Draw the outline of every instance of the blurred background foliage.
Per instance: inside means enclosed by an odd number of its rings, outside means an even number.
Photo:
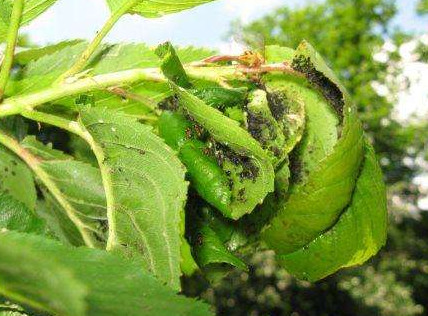
[[[231,34],[245,44],[260,51],[264,45],[275,44],[294,47],[303,39],[308,39],[329,62],[331,66],[340,76],[357,103],[365,128],[377,151],[388,187],[390,220],[389,237],[386,247],[369,263],[363,266],[342,271],[322,281],[312,284],[294,279],[276,264],[272,252],[255,253],[250,260],[254,265],[249,272],[235,271],[214,287],[199,279],[187,280],[187,294],[200,295],[215,306],[219,315],[372,315],[393,316],[428,315],[428,213],[418,208],[418,200],[422,198],[421,186],[414,179],[428,170],[428,118],[415,118],[405,121],[399,119],[395,113],[398,92],[407,81],[400,75],[402,66],[399,48],[406,44],[414,47],[412,53],[416,62],[428,62],[428,41],[418,34],[405,33],[392,23],[398,11],[393,0],[327,0],[294,9],[284,7],[246,26],[237,22],[232,25]],[[428,0],[421,0],[417,8],[419,14],[428,14]],[[380,87],[388,93],[379,93]],[[376,58],[377,53],[384,57]]]

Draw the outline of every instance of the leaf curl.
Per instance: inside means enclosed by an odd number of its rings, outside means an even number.
[[[354,193],[350,204],[341,215],[337,223],[330,229],[316,238],[303,248],[289,254],[278,257],[280,263],[291,273],[300,278],[312,281],[316,281],[329,275],[341,268],[361,264],[377,253],[386,242],[387,215],[386,196],[385,187],[382,180],[382,174],[377,162],[373,149],[370,144],[365,144],[365,157],[360,175],[357,181]]]
[[[307,169],[301,181],[295,182],[290,189],[288,198],[280,208],[277,214],[263,232],[262,238],[276,251],[278,255],[283,255],[301,248],[335,223],[339,215],[350,201],[363,156],[363,137],[361,125],[356,116],[356,110],[345,91],[320,57],[308,43],[304,42],[297,49],[293,58],[293,65],[306,75],[312,86],[325,96],[334,96],[334,99],[327,99],[330,109],[324,106],[324,110],[335,111],[335,115],[342,123],[338,128],[334,119],[329,123],[325,121],[325,116],[318,113],[321,106],[317,106],[317,99],[305,99],[305,106],[309,121],[315,121],[328,125],[322,128],[306,127],[314,130],[306,132],[306,138],[303,138],[301,148],[296,149],[301,151],[294,157],[296,163],[309,162],[302,166]],[[308,137],[322,130],[326,131],[327,135],[321,134],[320,139],[312,139],[312,146],[306,146],[309,141]],[[314,146],[319,146],[318,157],[311,157]],[[326,152],[324,143],[329,137],[333,137]],[[302,171],[291,168],[292,173],[297,173]],[[311,115],[311,106],[315,112]]]

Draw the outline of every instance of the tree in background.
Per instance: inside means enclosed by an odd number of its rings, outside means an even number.
[[[417,10],[419,14],[424,14],[428,13],[428,0],[420,0],[419,4],[418,5]]]
[[[383,168],[386,181],[389,187],[391,222],[388,243],[381,255],[375,258],[370,265],[344,271],[316,284],[298,281],[289,276],[275,264],[272,253],[260,253],[253,256],[254,269],[248,273],[235,272],[218,285],[205,291],[204,297],[216,305],[219,313],[227,315],[357,315],[428,315],[428,213],[417,213],[418,187],[411,182],[420,169],[420,164],[414,162],[425,156],[423,151],[428,147],[426,141],[428,135],[426,122],[410,125],[401,123],[394,118],[393,111],[396,98],[392,93],[396,88],[390,79],[399,73],[398,62],[400,58],[396,48],[413,37],[391,27],[391,21],[397,13],[394,2],[390,0],[328,0],[322,3],[310,5],[294,10],[284,6],[267,16],[246,26],[235,23],[232,32],[233,36],[239,36],[244,43],[256,49],[272,43],[296,48],[301,39],[308,39],[329,62],[331,66],[340,76],[359,107],[366,131],[370,134]],[[387,62],[373,59],[375,53],[381,51],[387,39],[389,45]],[[386,96],[379,96],[374,83],[388,86],[390,94]],[[420,14],[426,10],[427,1],[422,0],[418,8]]]

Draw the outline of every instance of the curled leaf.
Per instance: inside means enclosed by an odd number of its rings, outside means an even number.
[[[356,111],[345,91],[322,60],[309,44],[303,43],[297,49],[293,58],[294,67],[305,74],[310,84],[308,89],[303,82],[296,83],[294,78],[292,84],[295,91],[299,91],[305,105],[306,118],[305,134],[301,142],[291,157],[291,172],[293,181],[287,199],[280,205],[276,215],[263,232],[263,238],[280,256],[294,251],[302,247],[332,226],[351,199],[363,156],[363,137],[361,125],[356,116]]]
[[[365,147],[365,157],[360,175],[357,181],[354,193],[350,204],[341,215],[337,223],[330,229],[319,236],[301,249],[289,254],[279,256],[279,262],[291,273],[303,279],[315,281],[327,276],[341,268],[361,264],[377,253],[384,244],[386,239],[387,220],[385,187],[382,181],[382,174],[379,167],[372,147],[368,143]]]

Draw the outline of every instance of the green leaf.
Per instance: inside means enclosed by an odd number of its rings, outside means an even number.
[[[84,50],[86,46],[86,42],[78,42],[66,46],[60,50],[54,50],[46,54],[42,57],[30,62],[23,68],[18,71],[11,79],[8,83],[6,90],[6,95],[14,95],[30,93],[50,86],[62,73],[72,66],[74,62]]]
[[[25,0],[23,12],[22,11],[21,25],[25,25],[37,17],[45,11],[58,0]],[[0,0],[0,42],[6,37],[13,3],[13,0]]]
[[[82,41],[68,41],[43,48],[27,50],[17,54],[17,61],[24,66],[18,71],[8,83],[6,94],[10,96],[34,92],[51,86],[59,76],[71,66],[82,53],[88,43]],[[78,111],[79,106],[86,103],[96,106],[116,109],[140,119],[146,119],[148,115],[153,118],[151,114],[159,102],[172,94],[166,83],[160,82],[144,81],[130,86],[124,86],[116,90],[117,94],[104,90],[64,98],[55,102],[54,110],[59,111],[58,105],[62,105],[73,110]],[[124,44],[110,45],[106,44],[101,46],[90,60],[80,76],[89,76],[109,73],[138,68],[149,68],[156,72],[160,72],[157,68],[160,64],[159,59],[151,48],[144,44]],[[210,50],[187,47],[177,50],[178,56],[187,62],[203,59],[213,54]]]
[[[186,224],[186,233],[191,244],[195,259],[203,274],[206,279],[215,284],[236,268],[243,270],[247,270],[247,265],[237,256],[233,252],[242,244],[238,238],[242,236],[237,223],[226,219],[219,213],[197,197],[197,199],[192,198],[187,204],[186,209],[189,219]]]
[[[64,244],[81,246],[85,243],[80,232],[79,232],[78,228],[68,216],[64,209],[58,201],[45,187],[41,187],[41,192],[43,196],[43,199],[38,200],[36,206],[36,214],[45,221],[49,234],[54,238],[60,240]]]
[[[284,160],[288,152],[286,151],[285,136],[283,130],[275,118],[270,110],[266,92],[260,88],[251,92],[249,96],[249,101],[246,107],[246,113],[247,129],[255,139],[259,141],[261,145],[266,151],[271,158],[273,166],[276,166]]]
[[[267,45],[265,48],[265,58],[267,62],[272,63],[280,63],[285,61],[288,62],[292,61],[293,58],[295,53],[295,50],[291,48],[277,45]]]
[[[197,243],[195,249],[196,255],[196,259],[198,263],[201,267],[206,267],[210,265],[223,264],[227,264],[241,269],[246,270],[247,268],[246,264],[241,260],[229,252],[226,248],[223,243],[214,231],[210,227],[205,225],[201,225],[196,242]]]
[[[45,179],[39,175],[41,184],[47,186],[43,191],[47,200],[50,201],[49,208],[53,213],[50,215],[55,217],[60,227],[63,227],[64,231],[70,233],[64,233],[72,244],[79,244],[79,241],[83,236],[76,235],[76,231],[73,225],[77,226],[78,230],[91,236],[95,240],[105,240],[105,227],[107,220],[105,195],[100,172],[97,168],[85,163],[74,160],[69,156],[60,151],[54,149],[39,142],[33,137],[27,137],[22,141],[21,146],[33,155],[38,161],[38,168],[42,169],[50,180],[54,185],[56,190],[54,192],[51,186],[47,185]],[[47,196],[46,192],[53,195]],[[48,223],[52,222],[47,218]]]
[[[31,62],[41,58],[55,53],[64,49],[69,46],[73,46],[84,41],[82,40],[67,40],[59,43],[42,47],[32,48],[21,51],[15,54],[14,58],[14,62],[22,66],[24,66]]]
[[[160,82],[145,81],[131,86],[123,86],[124,95],[116,95],[106,91],[99,91],[90,94],[94,106],[114,109],[144,120],[158,105],[163,100],[171,95],[171,91],[166,83]],[[134,68],[148,68],[155,69],[161,65],[158,57],[155,52],[144,44],[121,44],[111,46],[107,53],[103,55],[95,65],[92,72],[98,74]],[[177,50],[176,53],[183,62],[188,63],[211,56],[214,52],[210,50],[191,47],[185,47]],[[68,98],[68,100],[63,100],[60,102],[66,101],[69,106],[74,106],[76,102],[76,98]]]
[[[298,48],[293,59],[293,66],[306,75],[313,88],[317,88],[328,102],[328,105],[319,97],[315,91],[310,91],[299,82],[293,79],[294,91],[300,91],[300,96],[304,100],[307,118],[307,124],[304,138],[292,157],[291,170],[293,183],[289,192],[289,197],[279,209],[278,213],[263,232],[262,237],[273,250],[280,256],[297,250],[311,241],[334,224],[345,207],[350,202],[363,156],[363,138],[361,125],[356,116],[356,110],[345,91],[320,57],[305,41]]]
[[[206,48],[195,47],[191,46],[187,46],[185,47],[180,47],[176,48],[176,53],[180,61],[184,64],[202,60],[218,53],[214,50]]]
[[[144,314],[148,312],[153,315],[190,315],[201,316],[212,315],[207,305],[192,299],[177,295],[150,275],[141,271],[141,263],[120,257],[114,254],[99,250],[67,247],[56,242],[25,234],[0,233],[0,255],[2,259],[0,265],[0,280],[8,276],[11,283],[15,283],[18,296],[8,298],[25,304],[27,299],[25,289],[35,289],[40,296],[34,297],[36,307],[45,300],[56,303],[54,313],[58,315],[85,315],[92,316],[105,315],[120,316],[124,315],[135,316]],[[43,304],[39,309],[46,312],[53,312]],[[14,261],[8,264],[3,259],[7,257]],[[51,281],[44,288],[43,283],[45,279]],[[81,305],[86,305],[85,313]],[[13,275],[9,272],[13,266]],[[72,307],[68,304],[73,300]],[[3,265],[8,270],[3,270]],[[57,290],[52,288],[58,286]]]
[[[17,116],[7,116],[3,118],[2,118],[0,122],[2,130],[13,136],[19,141],[20,141],[27,136],[29,127],[29,124],[25,121],[23,117]]]
[[[102,74],[137,68],[157,68],[160,64],[158,58],[151,48],[149,48],[146,44],[126,44],[104,45],[97,56],[92,61],[87,68],[92,69],[92,74]]]
[[[134,14],[138,14],[142,16],[150,18],[159,17],[164,15],[178,12],[192,8],[202,4],[207,3],[214,0],[184,0],[180,1],[172,0],[142,0],[137,2],[137,3],[128,13]],[[112,12],[114,12],[124,5],[128,0],[106,0],[109,7]]]
[[[26,165],[8,150],[2,146],[0,146],[0,190],[26,205],[30,210],[34,210],[37,197],[36,191],[32,174]]]
[[[205,129],[215,141],[223,145],[231,151],[230,155],[235,155],[236,159],[243,157],[249,160],[248,165],[255,170],[249,180],[241,176],[244,171],[236,168],[244,168],[245,166],[236,166],[233,158],[225,160],[223,168],[231,172],[233,184],[232,191],[232,199],[227,208],[220,209],[224,215],[233,219],[237,219],[247,213],[251,213],[256,206],[261,203],[267,194],[273,191],[274,179],[274,175],[273,168],[267,155],[256,140],[252,138],[250,134],[239,126],[237,122],[225,116],[219,111],[207,105],[201,100],[184,89],[171,83],[175,92],[179,98],[180,105],[188,114],[193,119]]]
[[[50,255],[34,247],[30,247],[26,244],[26,240],[31,238],[42,245],[45,239],[34,237],[28,237],[31,235],[7,233],[0,233],[0,294],[16,302],[24,304],[35,309],[58,315],[73,316],[85,315],[85,303],[84,298],[86,294],[86,288],[82,283],[75,279],[72,272],[54,261]]]
[[[172,45],[169,41],[159,45],[155,50],[155,52],[162,62],[160,67],[164,75],[170,80],[176,84],[184,88],[188,88],[192,86],[191,85],[188,77],[178,56],[172,46]]]
[[[8,87],[7,94],[22,94],[36,91],[49,86],[63,73],[70,68],[88,45],[86,41],[70,41],[39,49],[26,51],[18,54],[18,61],[24,62],[28,61],[23,69],[20,70]],[[157,67],[159,63],[157,56],[144,44],[127,44],[109,45],[105,44],[98,48],[93,57],[91,57],[85,70],[90,72],[85,75],[95,75],[137,68],[142,68]]]
[[[81,125],[86,128],[92,137],[98,149],[102,154],[101,169],[107,196],[109,227],[109,248],[143,255],[146,266],[151,272],[174,289],[179,289],[180,263],[181,225],[182,215],[188,186],[184,180],[184,168],[171,149],[164,144],[162,140],[151,132],[151,128],[137,122],[133,119],[116,112],[97,108],[93,108],[82,111],[80,121]]]
[[[16,309],[10,309],[9,311],[7,306],[4,310],[0,309],[0,316],[29,316],[23,312],[22,313],[20,309],[14,310]],[[0,304],[0,308],[2,307]]]
[[[329,230],[318,237],[303,248],[287,255],[279,256],[278,261],[291,273],[300,278],[315,281],[325,277],[344,267],[348,267],[361,264],[377,253],[385,243],[387,230],[387,208],[385,187],[382,180],[382,173],[377,163],[373,148],[367,144],[365,148],[365,158],[360,176],[357,181],[351,204],[340,217],[337,223]]]
[[[33,210],[28,209],[26,205],[18,201],[12,197],[4,193],[0,193],[0,230],[2,229],[13,230],[22,232],[35,233],[42,233],[44,229],[44,224],[42,220],[35,214]]]
[[[215,232],[209,226],[201,226],[197,236],[196,243],[194,250],[196,254],[196,260],[198,264],[202,269],[205,277],[211,282],[215,284],[229,273],[231,272],[234,267],[243,270],[247,270],[247,266],[243,261],[226,249],[225,245],[221,241]]]

